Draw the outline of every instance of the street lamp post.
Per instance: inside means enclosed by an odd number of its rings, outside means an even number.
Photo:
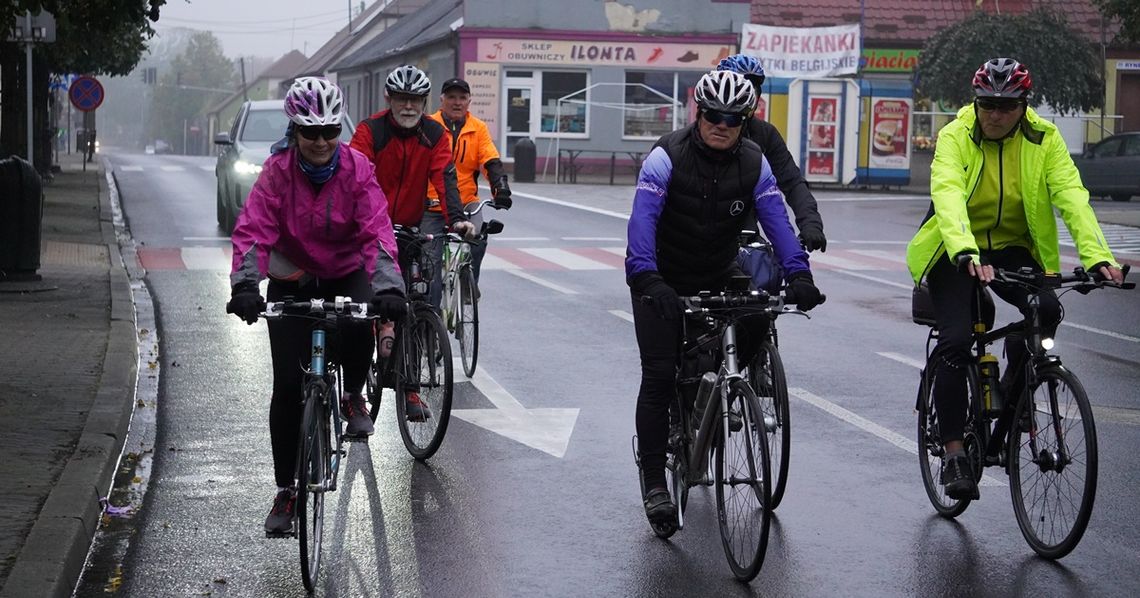
[[[26,87],[27,99],[26,110],[27,144],[26,154],[29,162],[34,164],[34,143],[33,78],[33,44],[55,42],[55,23],[54,18],[50,13],[43,11],[34,16],[30,11],[26,11],[23,27],[18,25],[7,37],[7,41],[25,44],[26,62]]]

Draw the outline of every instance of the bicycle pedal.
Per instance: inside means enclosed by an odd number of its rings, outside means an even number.
[[[293,539],[297,537],[296,531],[280,532],[265,532],[265,537],[268,539]]]

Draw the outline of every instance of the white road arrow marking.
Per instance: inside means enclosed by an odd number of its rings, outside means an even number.
[[[579,412],[578,408],[526,408],[479,367],[471,379],[472,384],[494,404],[495,409],[453,409],[452,415],[520,443],[560,458],[564,457]],[[455,371],[462,371],[461,359],[455,358]]]

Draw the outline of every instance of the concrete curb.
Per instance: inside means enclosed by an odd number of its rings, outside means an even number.
[[[104,242],[109,250],[111,299],[108,343],[98,390],[77,445],[47,499],[32,528],[0,594],[1,598],[20,597],[71,596],[84,567],[87,555],[103,510],[98,500],[109,492],[127,435],[134,409],[139,363],[135,315],[131,286],[118,245],[109,187],[106,181],[106,162],[100,165],[100,225]]]

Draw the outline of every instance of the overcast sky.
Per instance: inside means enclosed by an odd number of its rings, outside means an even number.
[[[260,56],[277,58],[295,48],[309,57],[341,28],[347,25],[350,1],[354,11],[358,11],[362,0],[168,0],[160,9],[160,19],[154,26],[159,32],[176,26],[210,31],[221,40],[226,55],[232,58],[240,56]],[[370,5],[376,0],[365,0],[365,5]]]

